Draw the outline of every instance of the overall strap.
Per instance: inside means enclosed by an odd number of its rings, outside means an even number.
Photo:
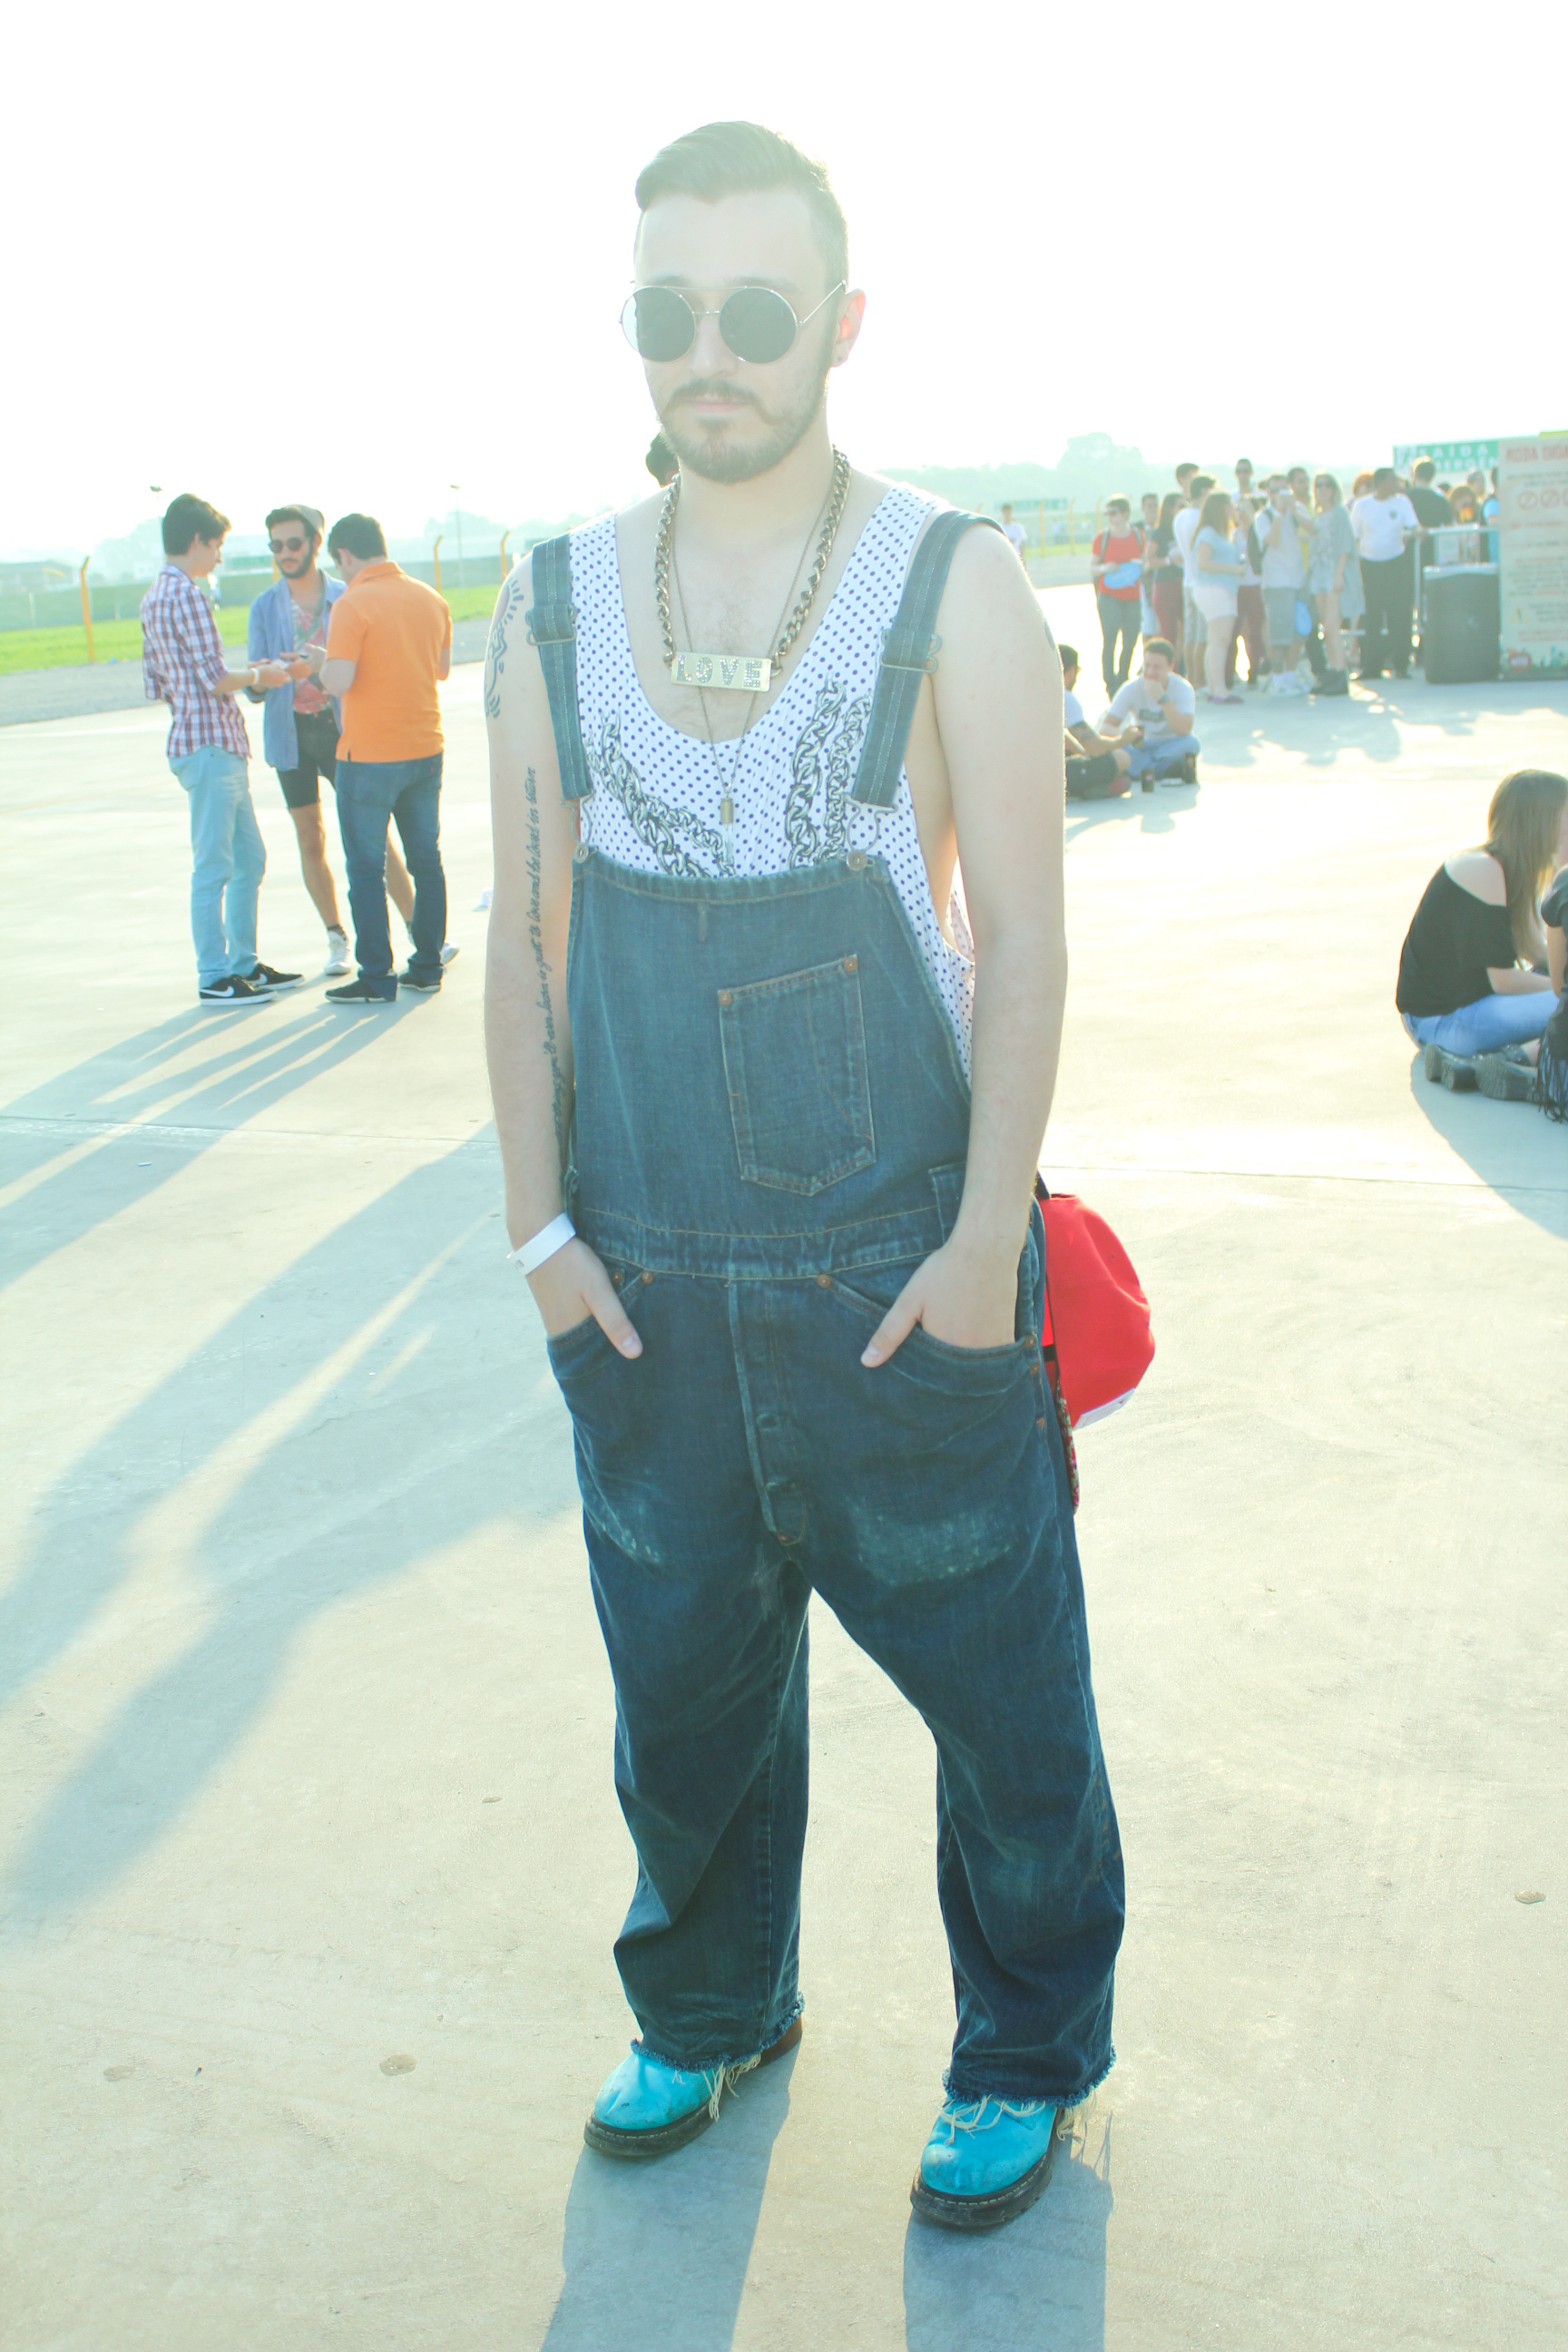
[[[989,518],[954,509],[937,516],[925,530],[911,559],[900,602],[890,627],[885,633],[879,677],[854,784],[853,798],[861,803],[888,808],[894,801],[921,678],[937,667],[935,656],[942,640],[933,631],[953,551],[963,532],[978,524],[999,529]]]
[[[591,793],[579,719],[575,642],[575,609],[571,601],[572,585],[569,539],[564,535],[535,546],[531,553],[534,602],[524,614],[530,641],[537,646],[544,676],[564,801],[583,800]]]

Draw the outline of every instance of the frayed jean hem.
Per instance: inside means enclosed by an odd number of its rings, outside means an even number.
[[[943,2086],[949,2096],[964,2103],[988,2098],[1009,2103],[1037,2105],[1054,2105],[1066,2112],[1086,2102],[1107,2077],[1117,2061],[1113,2046],[1102,2063],[1088,2081],[1070,2090],[1042,2089],[1037,2084],[1020,2084],[1016,2078],[984,2080],[966,2071],[955,2077],[955,2070],[950,2066],[943,2074]]]
[[[743,2070],[758,2063],[763,2053],[779,2040],[804,2012],[804,1998],[797,1993],[777,2024],[763,2031],[763,2038],[755,2047],[738,2054],[707,2055],[695,2059],[675,2056],[656,2046],[646,2035],[639,2036],[635,2047],[656,2063],[679,2072],[708,2074],[721,2069]]]

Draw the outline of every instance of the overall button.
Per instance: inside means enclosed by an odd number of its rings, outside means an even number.
[[[849,870],[857,873],[864,870],[868,866],[868,859],[866,853],[858,849],[852,849],[847,854],[847,864]]]
[[[573,862],[581,865],[585,864],[593,854],[591,845],[579,841],[575,845],[573,852]]]

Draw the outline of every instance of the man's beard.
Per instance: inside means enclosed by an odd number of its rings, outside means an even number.
[[[690,379],[680,385],[658,415],[660,429],[684,467],[710,481],[731,485],[757,478],[779,465],[803,439],[822,408],[828,370],[824,364],[820,374],[804,387],[797,403],[783,412],[767,411],[751,392],[741,390],[730,380]],[[728,443],[723,437],[726,427],[703,428],[676,422],[675,412],[680,404],[707,394],[740,400],[752,405],[769,428],[755,441]]]

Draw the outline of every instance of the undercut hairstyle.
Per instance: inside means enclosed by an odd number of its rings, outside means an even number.
[[[746,121],[707,123],[668,143],[639,172],[634,192],[640,215],[662,198],[680,194],[711,205],[729,195],[784,189],[795,193],[805,200],[830,283],[848,282],[847,230],[844,214],[832,190],[825,164],[811,159],[781,134]]]
[[[1563,812],[1568,803],[1568,779],[1554,772],[1527,769],[1510,772],[1499,785],[1489,806],[1487,850],[1503,868],[1507,906],[1516,953],[1526,961],[1534,949],[1531,930],[1537,916],[1539,899],[1553,869]]]
[[[1073,646],[1062,642],[1058,648],[1060,663],[1064,672],[1068,668],[1076,668],[1080,666],[1078,650]]]
[[[1430,485],[1435,478],[1436,463],[1428,457],[1422,457],[1416,461],[1412,473],[1412,478],[1415,483],[1424,487]]]
[[[1171,641],[1162,636],[1145,637],[1143,647],[1145,658],[1151,654],[1162,655],[1169,663],[1173,664],[1175,657],[1174,647]]]
[[[314,543],[319,543],[322,528],[322,518],[318,510],[297,505],[288,505],[274,509],[265,518],[265,528],[269,535],[279,523],[297,522],[308,532]]]
[[[344,549],[362,562],[386,557],[386,543],[382,526],[374,517],[355,512],[342,517],[333,524],[328,538],[328,553],[334,558]]]
[[[162,519],[162,539],[165,553],[172,556],[186,553],[198,537],[205,542],[222,539],[232,527],[230,519],[207,501],[191,493],[182,493],[174,498]]]

